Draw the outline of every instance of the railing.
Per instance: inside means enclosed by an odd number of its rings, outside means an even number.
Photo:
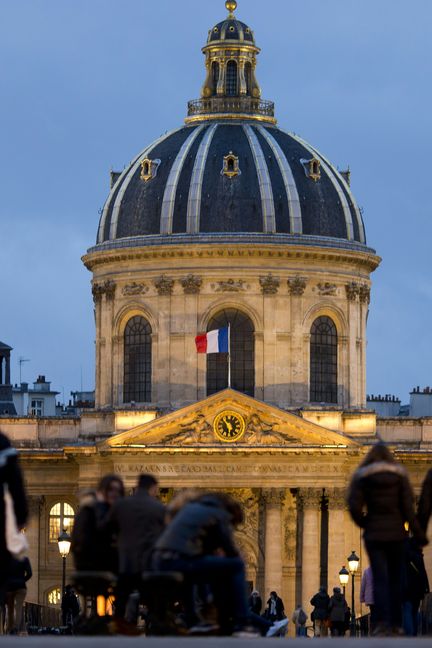
[[[260,115],[266,117],[274,118],[274,103],[270,101],[258,99],[250,97],[211,97],[188,102],[188,116],[190,117],[207,114],[224,113]]]
[[[28,629],[35,628],[47,628],[58,627],[62,624],[61,617],[61,610],[59,608],[31,603],[26,602],[24,605],[24,613],[25,625]]]

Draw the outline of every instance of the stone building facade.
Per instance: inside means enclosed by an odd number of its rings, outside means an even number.
[[[189,486],[228,490],[244,504],[246,520],[237,537],[246,561],[248,581],[266,596],[273,588],[283,596],[288,611],[301,601],[305,606],[321,584],[338,585],[338,572],[354,548],[360,557],[360,571],[368,565],[360,534],[346,511],[345,494],[352,473],[377,436],[388,441],[408,470],[417,493],[432,456],[432,419],[378,419],[366,406],[366,328],[372,273],[381,261],[373,249],[367,246],[362,216],[349,187],[349,173],[341,173],[311,145],[277,127],[272,102],[262,100],[255,72],[258,50],[252,30],[234,16],[236,2],[226,2],[229,16],[210,30],[205,47],[206,75],[201,99],[189,102],[186,124],[146,147],[121,174],[112,174],[113,183],[99,223],[97,242],[82,258],[92,275],[96,330],[96,408],[71,419],[0,417],[0,427],[20,449],[33,513],[28,530],[34,574],[29,590],[30,600],[54,603],[61,583],[61,564],[56,539],[60,529],[72,527],[79,489],[92,486],[108,471],[121,474],[128,490],[134,487],[139,472],[152,472],[159,477],[163,498],[169,499],[175,490]],[[228,385],[228,357],[196,354],[195,335],[229,325],[231,332],[231,389]],[[432,551],[426,549],[426,564],[432,570]]]

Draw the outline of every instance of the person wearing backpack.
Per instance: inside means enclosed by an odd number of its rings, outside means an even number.
[[[325,586],[321,586],[318,592],[314,595],[310,601],[310,603],[314,608],[311,617],[314,623],[314,637],[326,637],[328,634],[328,624],[329,614],[328,607],[329,609],[330,598],[327,593]]]
[[[296,637],[306,637],[307,635],[306,624],[308,617],[301,604],[298,604],[295,609],[292,615],[292,621],[295,625],[296,631]]]

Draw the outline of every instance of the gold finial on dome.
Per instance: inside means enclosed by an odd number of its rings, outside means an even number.
[[[226,8],[229,12],[229,18],[234,18],[234,13],[233,13],[236,9],[237,8],[237,4],[236,0],[227,0],[225,3]]]

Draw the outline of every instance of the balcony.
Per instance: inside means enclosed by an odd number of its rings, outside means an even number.
[[[256,119],[272,123],[277,123],[274,114],[274,103],[270,101],[258,99],[247,96],[245,97],[213,97],[194,100],[188,102],[188,115],[186,122],[200,121],[202,119]]]

